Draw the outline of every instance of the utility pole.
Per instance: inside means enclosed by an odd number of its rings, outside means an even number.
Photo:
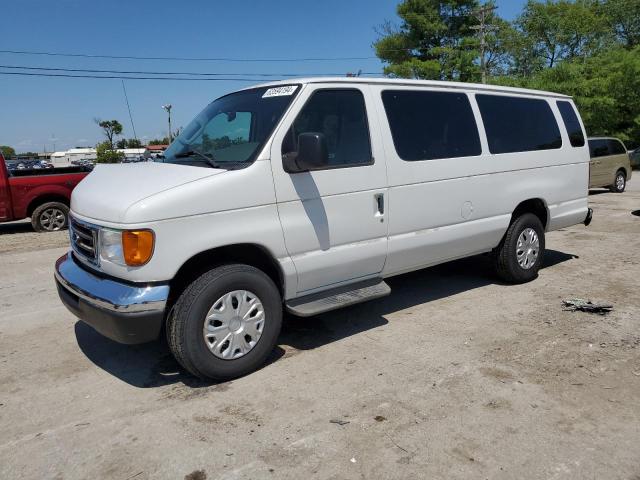
[[[493,30],[493,26],[487,24],[487,17],[497,8],[495,5],[485,4],[473,12],[474,16],[480,21],[480,25],[470,27],[473,29],[478,31],[478,35],[480,39],[480,61],[482,80],[483,85],[487,83],[486,46],[487,48],[486,37],[486,33],[491,30]]]
[[[172,140],[171,120],[171,113],[172,105],[170,104],[166,104],[161,107],[168,112],[168,125],[169,131],[168,129],[169,135],[169,141],[171,144]]]

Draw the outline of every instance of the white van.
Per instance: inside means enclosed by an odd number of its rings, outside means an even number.
[[[493,86],[423,81],[352,78],[312,78],[263,85],[231,93],[210,103],[167,149],[161,163],[98,166],[74,191],[71,204],[71,251],[57,261],[55,274],[61,299],[74,314],[106,336],[126,344],[155,340],[164,330],[176,359],[193,375],[220,380],[240,376],[260,366],[275,347],[284,309],[295,315],[307,316],[390,294],[385,278],[459,258],[491,251],[500,278],[516,283],[534,280],[543,261],[546,232],[591,220],[588,204],[589,151],[581,121],[571,98],[557,94]]]

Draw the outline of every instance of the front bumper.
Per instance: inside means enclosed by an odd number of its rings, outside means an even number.
[[[63,303],[73,314],[103,335],[120,343],[131,344],[143,343],[157,339],[161,331],[169,290],[169,284],[135,285],[126,283],[110,278],[104,278],[90,272],[77,263],[71,253],[67,253],[56,261],[54,273],[59,295]]]

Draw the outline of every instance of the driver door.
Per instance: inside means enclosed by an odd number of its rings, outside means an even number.
[[[366,85],[350,85],[338,88],[334,85],[310,84],[301,92],[274,137],[271,149],[271,159],[279,214],[287,249],[297,270],[299,295],[379,276],[384,266],[387,254],[387,223],[385,206],[387,187],[386,167],[379,136],[374,134],[379,131],[370,91]],[[330,159],[326,169],[289,174],[283,169],[282,155],[296,154],[297,138],[302,133],[323,133]]]

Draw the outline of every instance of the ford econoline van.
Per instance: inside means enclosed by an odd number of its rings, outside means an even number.
[[[178,136],[158,163],[98,166],[73,192],[70,227],[71,250],[56,262],[55,277],[61,299],[72,313],[107,337],[130,344],[154,340],[165,332],[171,350],[184,369],[200,377],[221,380],[241,376],[261,366],[276,344],[284,311],[301,316],[309,316],[390,294],[385,278],[467,256],[490,253],[500,279],[517,284],[535,279],[543,262],[546,232],[591,221],[588,205],[589,153],[582,122],[571,98],[559,94],[494,86],[428,81],[352,78],[308,78],[262,85],[227,94],[210,103]]]

